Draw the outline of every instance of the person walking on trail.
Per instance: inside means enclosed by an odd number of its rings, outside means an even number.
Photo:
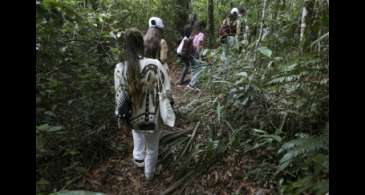
[[[243,26],[241,20],[243,14],[245,14],[245,10],[242,6],[240,9],[236,8],[232,8],[228,16],[223,21],[221,27],[220,25],[219,34],[219,38],[222,44],[223,50],[223,52],[221,58],[223,62],[223,68],[225,73],[225,77],[227,77],[228,73],[229,55],[229,50],[233,47],[234,47],[236,43],[240,38],[244,32],[243,31]]]
[[[144,48],[145,46],[144,52],[145,56],[150,58],[159,59],[160,61],[167,70],[168,71],[167,59],[168,47],[166,40],[162,38],[163,31],[164,27],[164,24],[161,18],[155,17],[151,17],[148,22],[149,26],[149,27],[146,33],[143,38],[144,40]]]
[[[240,14],[239,13],[240,17],[238,18],[239,22],[237,28],[238,32],[237,34],[239,38],[239,40],[243,40],[248,41],[248,36],[249,28],[247,24],[246,17],[246,13],[247,13],[246,9],[242,6],[241,5],[238,9]]]
[[[206,25],[207,24],[203,21],[199,21],[201,22],[198,22],[194,30],[192,30],[197,32],[193,39],[193,49],[192,70],[192,78],[189,84],[188,83],[188,88],[193,89],[197,89],[195,85],[196,85],[197,79],[198,76],[201,71],[202,67],[202,63],[200,60],[200,56],[203,49],[204,43],[204,33]]]
[[[222,43],[227,43],[231,45],[234,44],[234,38],[236,38],[242,40],[246,30],[246,23],[243,16],[247,13],[244,7],[239,7],[241,8],[232,8],[229,15],[223,21],[220,27],[219,32],[219,37]]]
[[[192,31],[196,31],[196,32],[193,38],[193,56],[198,59],[200,58],[201,51],[203,50],[204,36],[204,32],[206,27],[206,23],[205,21],[201,21],[199,22],[198,22],[194,30]]]
[[[187,75],[191,66],[192,61],[193,57],[193,37],[191,36],[192,28],[189,26],[185,26],[184,29],[184,37],[177,49],[177,54],[178,56],[181,60],[183,67],[183,69],[180,77],[177,83],[178,85],[182,85],[186,82],[185,79],[185,78]]]
[[[127,29],[125,36],[125,46],[127,54],[127,60],[117,64],[114,72],[115,90],[116,94],[115,99],[116,103],[115,114],[118,119],[119,128],[123,126],[128,129],[132,129],[133,143],[133,163],[138,167],[144,167],[144,174],[147,180],[151,180],[154,176],[158,157],[159,137],[159,117],[161,111],[159,105],[160,92],[165,91],[164,95],[173,105],[173,100],[171,94],[170,84],[167,79],[168,75],[159,60],[144,57],[144,44],[141,32],[135,29]]]

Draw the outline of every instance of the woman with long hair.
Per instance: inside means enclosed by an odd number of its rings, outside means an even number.
[[[160,114],[159,105],[159,95],[161,91],[166,91],[167,96],[173,103],[172,99],[169,80],[166,72],[158,59],[144,58],[144,41],[141,32],[135,29],[128,29],[125,34],[125,47],[127,60],[117,64],[114,73],[116,97],[116,108],[115,113],[119,121],[123,121],[132,131],[134,147],[133,152],[133,162],[138,167],[144,168],[144,173],[147,180],[153,179],[155,172],[158,155],[159,137],[158,123]]]

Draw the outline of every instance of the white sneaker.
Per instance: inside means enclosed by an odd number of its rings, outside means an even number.
[[[135,165],[140,168],[144,167],[145,165],[144,160],[138,160],[133,158],[132,160]]]
[[[187,88],[193,90],[193,87],[189,84],[188,83]]]
[[[151,181],[153,179],[154,175],[153,171],[152,173],[145,173],[145,176],[146,180]]]

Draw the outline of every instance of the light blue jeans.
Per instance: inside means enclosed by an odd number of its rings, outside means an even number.
[[[190,84],[190,86],[194,87],[196,85],[198,78],[199,75],[202,71],[202,65],[203,67],[202,61],[199,60],[195,58],[193,58],[192,63],[192,78],[189,84]]]
[[[236,44],[236,37],[230,36],[228,36],[225,43],[222,45],[223,49],[223,50],[222,54],[221,59],[223,62],[223,71],[225,74],[225,78],[227,78],[228,74],[229,67],[228,66],[230,62],[230,51],[232,47]]]

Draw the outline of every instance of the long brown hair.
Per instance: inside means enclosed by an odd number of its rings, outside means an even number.
[[[161,30],[157,28],[153,27],[150,27],[147,31],[143,38],[144,38],[144,43],[145,47],[144,52],[145,56],[151,58],[157,58],[158,60],[158,56],[160,47],[160,42],[162,37]]]
[[[125,45],[127,56],[127,66],[128,64],[127,73],[127,77],[128,85],[127,89],[129,97],[131,98],[132,104],[132,111],[135,112],[137,108],[138,103],[140,100],[141,95],[142,91],[142,84],[140,78],[140,67],[139,60],[142,58],[144,50],[143,36],[142,36],[141,32],[134,28],[133,28],[126,30],[125,39]]]

